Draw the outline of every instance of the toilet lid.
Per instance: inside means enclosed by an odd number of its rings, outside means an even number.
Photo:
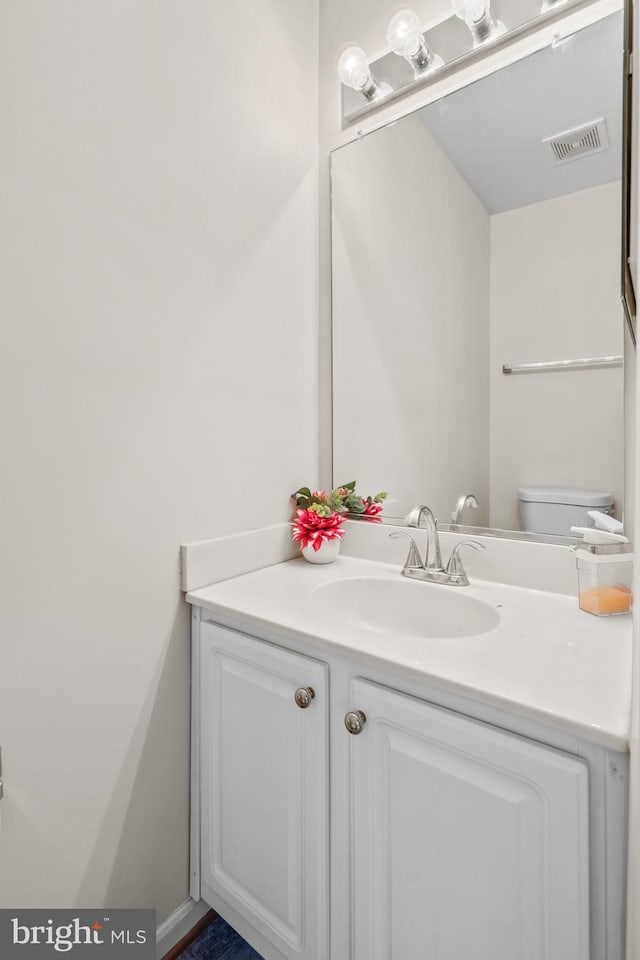
[[[589,507],[610,506],[614,499],[611,493],[603,491],[570,488],[532,487],[518,488],[518,495],[520,500],[527,502],[566,504]]]

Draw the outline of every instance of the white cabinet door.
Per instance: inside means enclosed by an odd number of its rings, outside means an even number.
[[[582,761],[369,682],[354,680],[351,685],[353,709],[363,711],[367,718],[361,734],[349,736],[351,786],[353,934],[354,960],[589,960],[588,857],[588,770]]]
[[[286,957],[321,960],[326,957],[328,937],[327,891],[328,887],[328,686],[326,665],[210,624],[201,624],[201,874],[204,899],[208,888],[221,897]],[[315,694],[308,708],[299,707],[294,698],[297,688],[312,688]]]

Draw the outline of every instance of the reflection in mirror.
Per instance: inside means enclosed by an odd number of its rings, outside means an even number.
[[[573,490],[567,499],[577,501],[585,526],[587,509],[608,509],[601,495],[608,494],[621,518],[623,486],[623,371],[621,364],[506,374],[502,366],[622,356],[624,323],[619,289],[621,216],[622,14],[614,14],[563,40],[341,148],[332,154],[334,481],[355,477],[363,489],[383,488],[391,493],[385,514],[405,518],[417,504],[428,504],[442,523],[449,523],[456,508],[464,524],[522,530],[520,489]],[[570,534],[561,509],[559,529],[541,529],[529,497],[527,528],[543,533]],[[546,505],[555,505],[564,494],[550,493]],[[463,499],[469,493],[478,500],[476,509]],[[585,504],[584,490],[601,498]]]

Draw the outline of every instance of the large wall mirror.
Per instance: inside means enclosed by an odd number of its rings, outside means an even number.
[[[480,506],[464,514],[463,524],[522,531],[519,488],[559,488],[611,493],[617,517],[623,512],[624,369],[624,314],[620,296],[623,14],[609,16],[517,62],[332,152],[333,414],[335,483],[356,479],[363,492],[390,491],[386,515],[404,519],[417,504],[428,504],[442,524],[450,522],[460,494],[474,494]],[[557,367],[534,366],[562,360]],[[573,367],[572,361],[595,361]]]

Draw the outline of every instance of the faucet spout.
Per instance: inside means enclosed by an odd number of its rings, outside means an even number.
[[[452,523],[456,525],[460,524],[462,519],[463,513],[466,507],[478,508],[479,504],[477,498],[472,494],[463,495],[459,496],[456,507],[452,515]]]
[[[437,528],[437,521],[431,509],[425,505],[421,505],[419,511],[416,527],[420,528],[422,517],[425,516],[425,525],[427,536],[426,554],[424,565],[425,570],[439,571],[443,569],[439,539]]]

